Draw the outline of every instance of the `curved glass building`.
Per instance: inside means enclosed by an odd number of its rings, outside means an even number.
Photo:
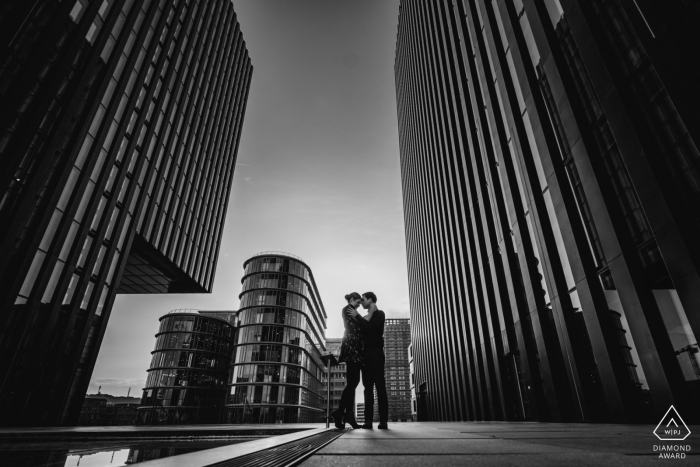
[[[323,421],[324,387],[322,380],[324,369],[319,352],[325,350],[326,314],[310,268],[299,258],[286,253],[266,252],[254,256],[245,262],[240,299],[238,338],[233,351],[227,400],[228,423],[294,423]]]
[[[139,424],[215,423],[220,421],[225,395],[227,374],[230,364],[232,346],[235,336],[235,329],[230,319],[235,313],[212,312],[189,310],[174,310],[161,317],[155,345],[139,412]]]

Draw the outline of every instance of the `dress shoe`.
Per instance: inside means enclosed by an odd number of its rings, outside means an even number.
[[[345,415],[343,418],[343,422],[348,424],[354,429],[358,429],[362,427],[356,422],[356,421],[355,417],[351,415]]]
[[[373,428],[372,424],[368,424],[366,423],[361,426],[362,429],[373,429]]]
[[[387,422],[380,422],[377,428],[379,429],[388,430],[388,426]]]
[[[330,414],[326,419],[332,419],[334,422],[335,427],[339,429],[345,429],[345,425],[342,421],[342,414],[337,410],[332,411]]]

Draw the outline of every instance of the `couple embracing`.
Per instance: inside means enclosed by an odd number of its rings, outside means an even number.
[[[354,429],[361,428],[371,429],[374,413],[374,391],[376,387],[380,423],[378,429],[388,429],[388,402],[384,372],[385,360],[383,335],[384,331],[385,315],[376,305],[377,297],[373,292],[366,292],[361,296],[356,291],[344,296],[348,304],[342,311],[345,330],[341,346],[339,362],[345,362],[347,367],[347,380],[338,408],[330,414],[337,428],[345,429],[345,423],[350,424]],[[361,426],[356,423],[354,412],[354,404],[355,392],[362,375],[365,404],[365,423]],[[364,316],[357,311],[360,304],[368,313]]]

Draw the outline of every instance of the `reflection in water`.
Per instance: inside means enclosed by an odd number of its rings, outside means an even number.
[[[126,461],[130,450],[127,448],[112,450],[95,450],[86,452],[82,451],[77,452],[73,451],[69,451],[63,467],[91,467],[114,466],[122,466],[126,465]]]
[[[59,449],[54,445],[20,445],[4,446],[0,445],[0,466],[25,467],[120,467],[147,461],[249,441],[257,438],[229,438],[207,441],[161,441],[157,442],[149,441],[140,442],[128,441],[106,443],[102,442],[87,443],[83,442],[63,444],[69,449]]]
[[[125,463],[126,465],[157,459],[169,457],[231,444],[249,440],[233,441],[227,441],[223,442],[203,441],[177,442],[166,442],[132,447],[129,451]]]

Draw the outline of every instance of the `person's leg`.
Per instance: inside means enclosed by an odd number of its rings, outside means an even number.
[[[386,389],[385,370],[385,356],[383,351],[379,351],[374,357],[373,374],[374,372],[374,382],[376,386],[378,403],[378,407],[380,423],[388,423],[388,398]]]
[[[373,422],[374,408],[374,378],[372,362],[372,355],[368,353],[367,355],[361,371],[364,388],[365,416],[365,420],[364,425],[371,426]]]
[[[343,414],[348,414],[354,416],[354,406],[355,392],[360,380],[360,373],[361,369],[360,364],[354,363],[348,363],[346,366],[346,386],[343,392],[338,411]]]

